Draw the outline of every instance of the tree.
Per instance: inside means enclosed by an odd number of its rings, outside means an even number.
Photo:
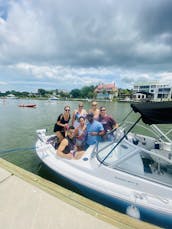
[[[73,89],[72,91],[71,89],[70,95],[74,98],[80,98],[81,96],[81,91],[78,89]]]
[[[42,89],[38,89],[38,94],[41,96],[45,96],[46,92],[46,90]]]
[[[86,86],[82,88],[81,91],[81,97],[86,98],[90,98],[91,93],[93,96],[95,88],[94,86]]]
[[[127,97],[125,96],[131,97],[133,93],[133,91],[128,89],[123,89],[119,88],[118,91],[118,96],[121,97]]]

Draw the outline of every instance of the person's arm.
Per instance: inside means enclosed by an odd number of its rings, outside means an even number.
[[[78,132],[79,134],[78,128],[75,128],[75,132],[73,133],[75,133],[75,137],[78,137]]]
[[[113,125],[113,129],[117,129],[119,127],[118,123],[116,123]]]
[[[99,127],[98,125],[97,131],[93,132],[91,132],[91,135],[94,136],[103,136],[105,133],[105,131],[102,124],[99,122]]]
[[[75,118],[76,112],[77,111],[74,111],[72,117],[72,127],[74,124]]]
[[[60,114],[57,120],[57,125],[64,127],[64,123],[63,125],[61,122],[63,115],[64,114]]]
[[[117,122],[111,117],[112,129],[117,129],[119,126]]]
[[[103,126],[100,122],[99,127],[98,136],[103,136],[105,133],[105,131]]]
[[[106,131],[103,130],[99,131],[97,135],[100,136],[102,136],[106,133],[104,132]]]
[[[68,144],[68,140],[67,139],[63,139],[60,144],[57,150],[57,155],[64,158],[68,159],[72,159],[73,158],[73,154],[71,153],[66,154],[64,153],[63,152],[65,148]]]

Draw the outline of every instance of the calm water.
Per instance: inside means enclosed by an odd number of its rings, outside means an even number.
[[[9,99],[5,101],[0,100],[0,121],[1,125],[0,132],[0,153],[2,157],[15,164],[23,168],[51,180],[51,178],[47,171],[41,171],[46,168],[44,166],[40,166],[40,161],[37,157],[34,150],[36,139],[36,130],[42,128],[46,128],[49,134],[53,133],[53,127],[58,115],[63,112],[64,105],[71,105],[71,112],[78,107],[78,101],[64,101],[30,100],[17,100]],[[109,113],[119,122],[123,119],[130,109],[130,105],[126,103],[106,102],[102,102],[98,105],[105,105]],[[28,104],[33,103],[38,106],[35,108],[26,108],[18,107],[19,104]],[[91,102],[84,102],[84,107],[87,111],[90,108]]]
[[[59,180],[57,180],[52,172],[40,163],[40,161],[36,155],[34,148],[36,140],[36,130],[39,129],[46,128],[49,134],[53,134],[53,127],[58,115],[63,112],[64,105],[71,105],[71,112],[78,107],[78,101],[61,101],[33,100],[11,100],[13,99],[4,101],[0,99],[0,121],[1,125],[0,132],[0,153],[1,157],[25,169],[41,176],[45,178],[59,183]],[[98,106],[105,105],[109,113],[119,122],[121,122],[131,109],[129,103],[105,102],[101,102]],[[34,103],[38,106],[35,108],[26,108],[18,107],[18,104],[25,104],[30,103]],[[91,102],[84,102],[84,106],[87,111],[90,108]],[[134,121],[138,115],[134,113],[131,117]]]
[[[38,129],[46,128],[48,133],[51,134],[53,133],[53,127],[58,115],[63,112],[64,105],[70,105],[72,111],[78,107],[78,101],[75,102],[71,101],[56,101],[52,102],[45,100],[46,101],[34,100],[11,100],[13,99],[4,101],[0,99],[0,124],[1,122],[0,131],[0,157],[1,157],[25,169],[38,175],[54,182],[66,188],[70,189],[84,195],[86,195],[78,190],[71,184],[59,176],[58,176],[41,162],[35,153],[36,131]],[[99,106],[104,105],[107,109],[109,114],[110,114],[120,123],[126,116],[131,110],[129,103],[105,102],[100,102]],[[26,104],[33,103],[38,106],[35,108],[26,108],[18,107],[19,104]],[[130,121],[135,121],[140,115],[132,113],[130,117]],[[84,106],[87,111],[90,108],[91,102],[84,102]],[[162,128],[168,130],[171,125],[167,125]],[[140,132],[139,127],[136,131]],[[89,198],[95,198],[90,195]]]

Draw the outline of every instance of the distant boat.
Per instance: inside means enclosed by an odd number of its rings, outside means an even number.
[[[54,96],[52,97],[50,97],[49,100],[58,100],[60,99]]]
[[[15,95],[11,94],[8,95],[4,98],[9,99],[17,99],[17,97]]]
[[[119,99],[118,102],[133,102],[133,99],[129,98],[130,97],[126,97],[123,99]]]
[[[17,105],[20,107],[24,107],[35,108],[36,106],[36,104],[21,104]]]

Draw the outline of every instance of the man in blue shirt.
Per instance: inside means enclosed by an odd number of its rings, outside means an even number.
[[[104,131],[103,125],[99,122],[95,120],[94,119],[94,115],[93,113],[89,113],[87,116],[88,123],[87,126],[87,134],[86,143],[88,146],[91,145],[95,144],[96,142],[101,141],[101,136],[103,136],[105,132]]]

